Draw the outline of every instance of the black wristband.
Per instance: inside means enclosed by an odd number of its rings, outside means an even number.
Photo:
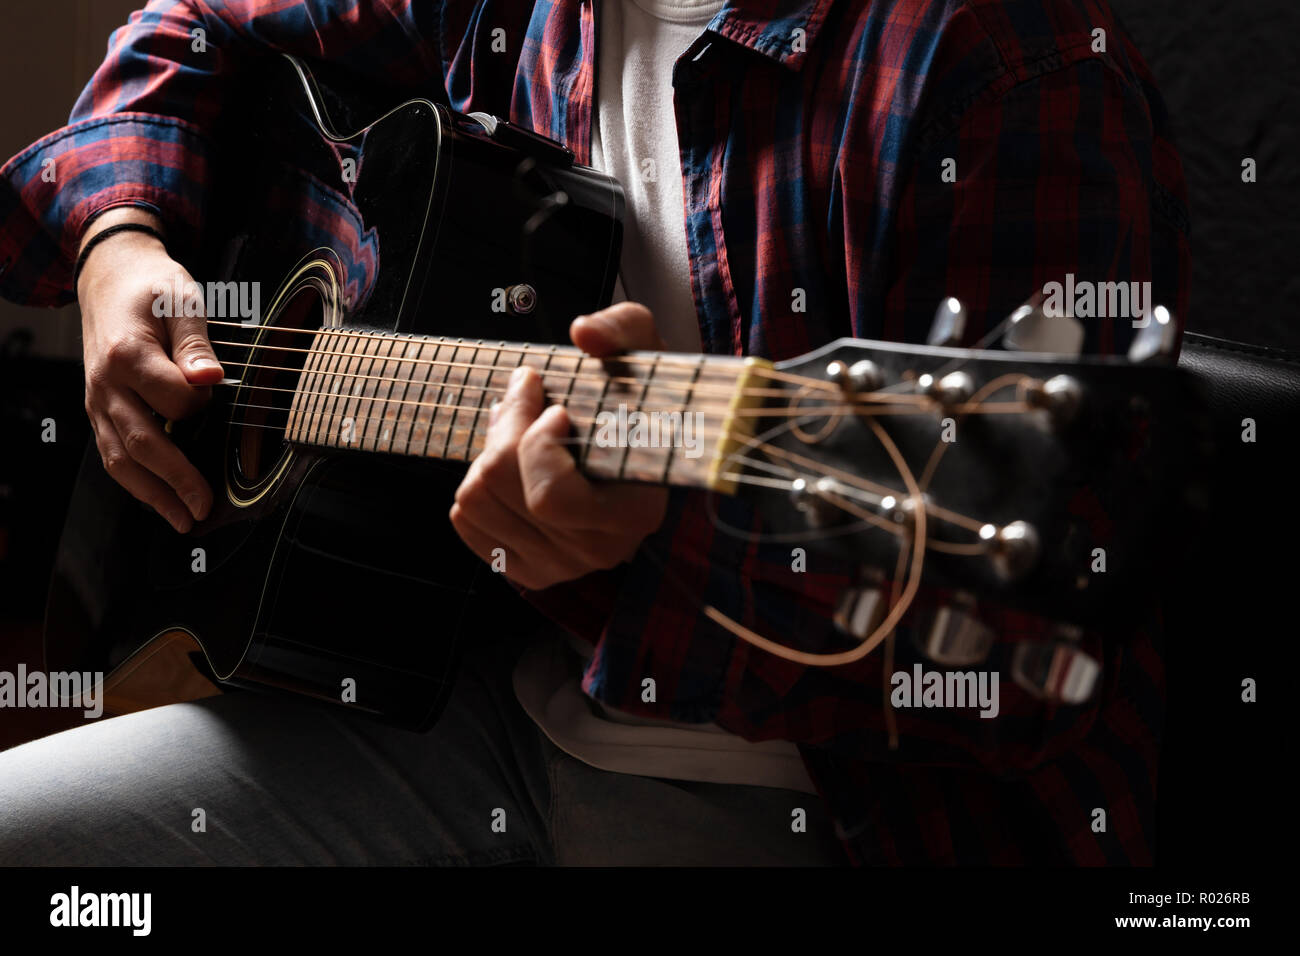
[[[147,224],[135,222],[124,222],[107,227],[89,240],[81,251],[75,266],[72,287],[75,296],[79,278],[88,258],[89,254],[97,244],[115,234],[127,231],[135,231],[142,232],[152,235],[165,245],[165,238],[158,230]]]

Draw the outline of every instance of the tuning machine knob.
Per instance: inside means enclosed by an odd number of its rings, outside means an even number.
[[[917,377],[917,389],[943,406],[949,407],[965,403],[971,398],[975,390],[974,380],[970,374],[964,371],[955,371],[937,379],[928,372]]]
[[[1045,353],[1068,356],[1078,356],[1081,352],[1085,337],[1083,325],[1070,314],[1048,314],[1042,307],[1041,296],[1036,295],[1032,300],[1016,309],[1007,319],[1007,328],[1002,337],[1003,348],[1015,351]]]
[[[1043,643],[1020,643],[1012,654],[1011,673],[1016,684],[1039,699],[1071,705],[1081,704],[1093,696],[1101,674],[1101,665],[1096,658],[1082,650],[1070,635],[1064,635]]]
[[[823,528],[832,524],[845,513],[829,499],[830,496],[839,494],[841,490],[839,484],[831,477],[821,477],[811,487],[804,478],[797,478],[792,481],[790,488],[790,497],[795,509],[804,515],[809,525],[815,528]]]
[[[911,530],[914,526],[916,521],[917,499],[911,496],[900,498],[893,495],[885,495],[880,500],[876,510],[880,517]],[[923,493],[920,497],[920,502],[928,508],[930,497]]]
[[[935,314],[926,343],[931,346],[957,346],[961,344],[967,324],[967,310],[961,301],[953,297],[948,297],[940,305]]]
[[[980,539],[986,543],[988,556],[996,574],[1004,581],[1013,581],[1023,576],[1036,564],[1039,554],[1039,537],[1035,528],[1026,522],[1017,520],[999,528],[991,524],[983,525],[979,532]]]
[[[878,628],[886,613],[886,594],[883,574],[878,569],[864,568],[859,572],[856,583],[842,593],[833,617],[834,624],[842,632],[860,642],[865,640]]]
[[[1163,306],[1156,306],[1144,319],[1143,324],[1137,326],[1138,331],[1128,351],[1128,359],[1135,364],[1168,364],[1174,362],[1177,357],[1178,329],[1168,309]]]
[[[974,597],[962,591],[952,597],[951,603],[923,611],[919,616],[913,630],[913,639],[918,651],[934,662],[946,667],[965,667],[979,663],[987,658],[995,639],[994,631],[974,615]]]
[[[1069,375],[1058,375],[1041,382],[1035,382],[1026,389],[1026,401],[1033,407],[1047,411],[1052,423],[1058,427],[1066,425],[1076,417],[1082,404],[1083,390],[1078,380]]]
[[[864,359],[849,365],[841,360],[835,360],[829,363],[826,370],[827,379],[837,385],[844,391],[853,395],[875,391],[883,387],[885,378],[883,372],[875,362]]]

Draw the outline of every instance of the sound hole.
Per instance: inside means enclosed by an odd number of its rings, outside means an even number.
[[[290,449],[285,434],[295,393],[314,337],[299,330],[318,330],[324,323],[324,311],[318,290],[308,283],[292,295],[262,329],[248,351],[247,366],[233,420],[238,430],[234,444],[234,479],[244,492],[256,492],[263,483],[276,476]]]

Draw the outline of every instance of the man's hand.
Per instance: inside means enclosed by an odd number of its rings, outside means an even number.
[[[462,481],[449,516],[459,535],[476,555],[491,563],[494,549],[505,549],[505,575],[524,587],[536,590],[616,566],[632,557],[643,540],[662,523],[668,499],[667,489],[627,484],[592,484],[579,473],[573,456],[571,422],[563,406],[547,407],[542,382],[536,371],[526,367],[515,371],[502,403],[494,407],[484,449]],[[634,303],[621,303],[598,313],[576,319],[569,330],[574,343],[590,355],[601,357],[633,349],[663,349],[649,310]]]
[[[197,410],[207,401],[211,386],[224,376],[210,345],[204,317],[180,316],[182,303],[170,303],[169,315],[156,318],[153,307],[160,288],[170,297],[178,275],[185,289],[194,282],[185,269],[169,257],[160,241],[145,233],[133,231],[114,234],[94,247],[87,260],[77,290],[82,312],[83,349],[86,378],[86,410],[95,433],[97,447],[107,472],[138,500],[149,504],[182,534],[210,511],[213,493],[198,471],[169,439],[154,411],[168,419],[180,419]],[[140,209],[111,210],[94,220],[81,245],[108,226],[122,221],[141,221],[159,227],[156,219]]]

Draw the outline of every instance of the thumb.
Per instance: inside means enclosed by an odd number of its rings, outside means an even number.
[[[207,325],[201,303],[197,315],[186,314],[189,310],[180,306],[189,304],[191,300],[188,293],[195,283],[187,277],[187,298],[185,303],[177,303],[164,318],[170,343],[172,359],[181,370],[191,385],[214,385],[223,378],[224,372],[214,353],[207,334]],[[201,296],[194,296],[192,301],[202,303]]]
[[[622,352],[636,350],[661,350],[666,347],[655,326],[654,318],[649,309],[639,303],[622,302],[590,315],[576,317],[571,325],[570,332],[573,343],[587,353],[598,358]]]

